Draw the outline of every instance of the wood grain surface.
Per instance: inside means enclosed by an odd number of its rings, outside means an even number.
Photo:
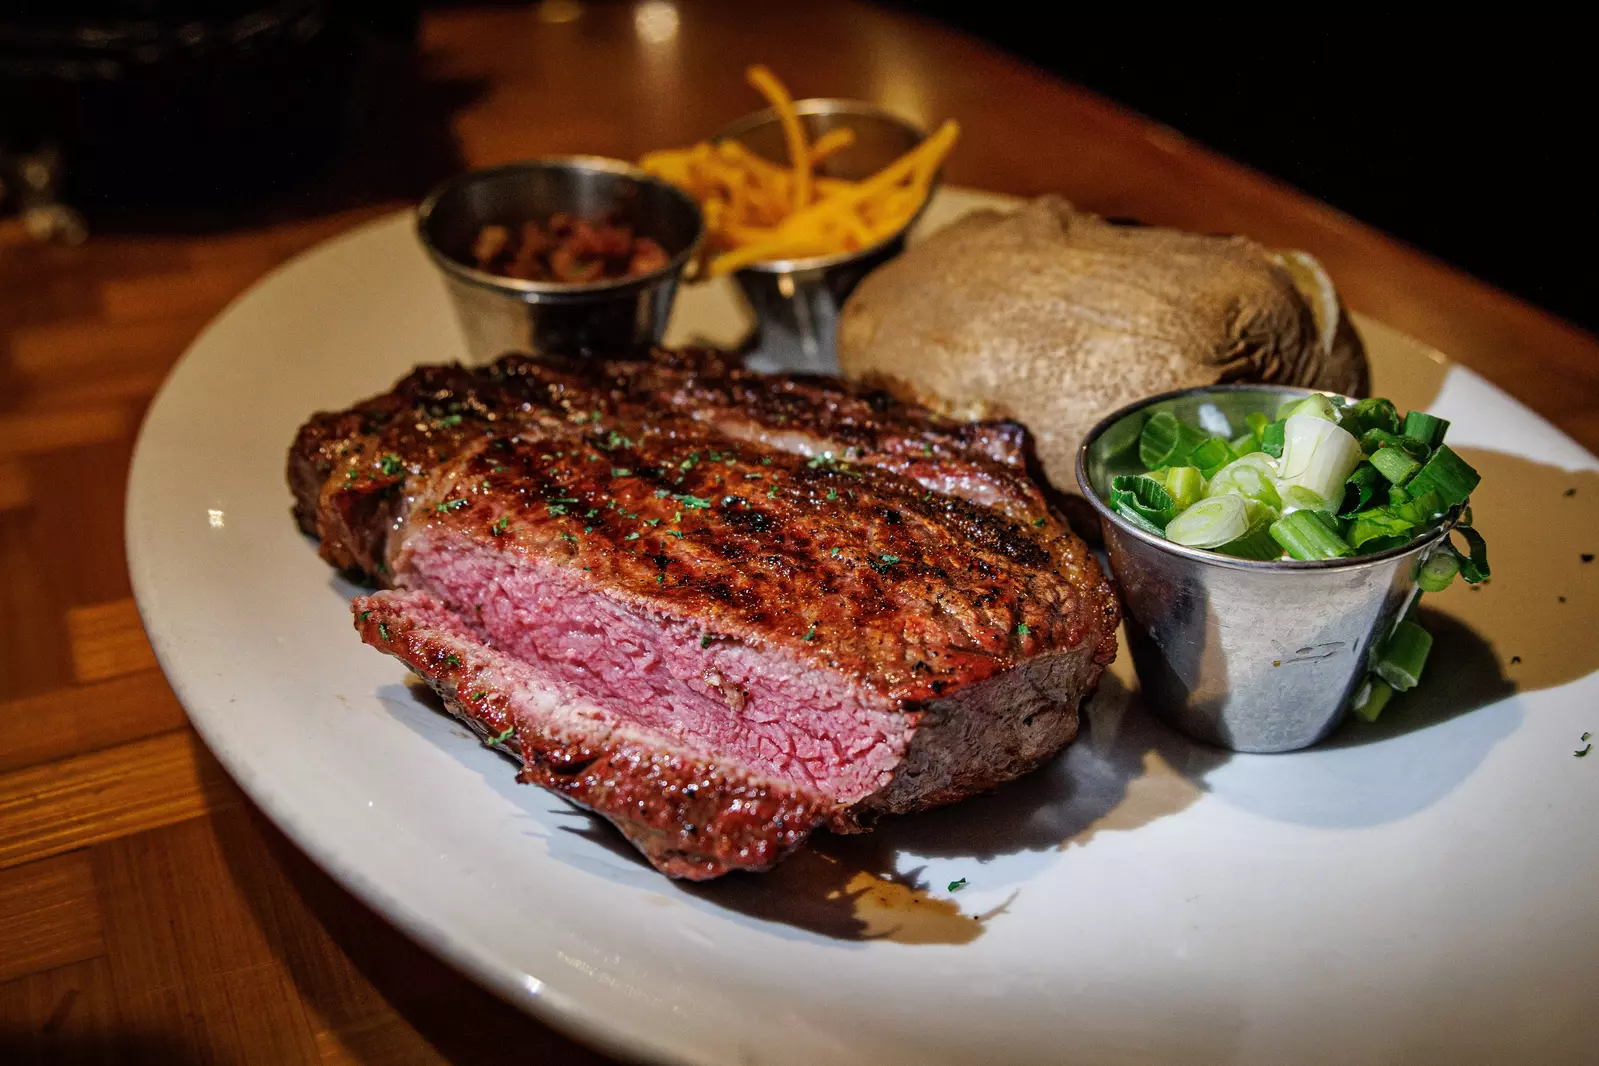
[[[130,598],[122,538],[123,489],[137,423],[167,371],[208,319],[262,275],[304,248],[405,202],[362,197],[357,178],[324,205],[316,198],[252,224],[187,236],[100,234],[71,249],[0,240],[0,858],[0,1061],[214,1063],[600,1062],[606,1060],[496,1000],[418,948],[333,883],[262,818],[204,750],[159,673]],[[546,3],[518,9],[452,10],[424,18],[417,116],[443,128],[417,131],[418,142],[454,144],[453,168],[570,151],[633,157],[652,147],[690,142],[758,105],[741,78],[747,61],[769,62],[798,94],[865,97],[927,122],[956,116],[966,130],[946,180],[1022,195],[1056,190],[1092,210],[1309,249],[1329,266],[1351,305],[1445,350],[1540,411],[1592,449],[1599,444],[1599,343],[1593,337],[1152,124],[962,36],[902,15],[831,1],[803,4],[686,3],[641,20],[633,4]]]

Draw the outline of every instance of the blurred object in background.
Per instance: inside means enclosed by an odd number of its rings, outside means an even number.
[[[458,87],[430,85],[420,76],[415,49],[420,3],[413,0],[359,6],[343,0],[46,0],[0,15],[0,154],[1,212],[23,215],[28,234],[81,240],[83,227],[201,229],[376,201],[413,199],[460,163],[446,127],[449,111],[471,95]]]

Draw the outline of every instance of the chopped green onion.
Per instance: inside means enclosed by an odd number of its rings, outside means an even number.
[[[1255,437],[1250,432],[1234,438],[1227,443],[1235,458],[1258,451]]]
[[[1288,420],[1279,474],[1284,480],[1305,488],[1327,501],[1342,500],[1345,482],[1364,458],[1359,441],[1333,422],[1296,412]]]
[[[1285,403],[1278,411],[1278,420],[1290,419],[1298,414],[1330,422],[1336,425],[1341,421],[1338,410],[1326,395],[1316,394],[1302,400]]]
[[[1282,420],[1277,420],[1265,427],[1261,434],[1260,444],[1261,450],[1274,458],[1280,458],[1283,453],[1285,442],[1286,421]]]
[[[1391,434],[1399,434],[1401,424],[1397,411],[1391,401],[1381,398],[1369,398],[1358,402],[1346,411],[1341,422],[1342,427],[1358,438],[1371,429],[1379,429]]]
[[[1195,503],[1206,494],[1206,481],[1198,468],[1191,466],[1173,467],[1167,474],[1165,481],[1165,488],[1177,511],[1183,510]]]
[[[1187,465],[1197,467],[1206,478],[1211,477],[1235,458],[1227,442],[1219,438],[1212,438],[1200,444],[1191,451],[1185,461]]]
[[[1450,585],[1460,570],[1460,560],[1451,550],[1439,550],[1429,556],[1422,565],[1418,574],[1418,584],[1422,591],[1428,593],[1441,592]]]
[[[1119,516],[1130,524],[1148,533],[1158,536],[1164,536],[1163,528],[1154,524],[1147,519],[1138,511],[1124,503],[1119,505],[1113,504],[1113,509]]]
[[[1343,501],[1338,513],[1339,518],[1347,518],[1371,504],[1378,489],[1384,486],[1385,480],[1375,467],[1368,462],[1362,462],[1346,481]]]
[[[1256,517],[1249,530],[1242,536],[1215,549],[1219,553],[1240,558],[1267,561],[1281,558],[1282,549],[1269,530],[1275,514],[1257,504],[1253,509]],[[1246,501],[1246,509],[1251,505]]]
[[[1402,431],[1404,435],[1435,447],[1442,443],[1450,423],[1444,420],[1421,411],[1410,411],[1405,418]]]
[[[1401,448],[1386,446],[1379,449],[1371,455],[1370,462],[1390,483],[1402,486],[1422,465]]]
[[[1447,509],[1436,491],[1430,489],[1419,494],[1391,494],[1390,512],[1418,526],[1429,523],[1444,513]]]
[[[1271,423],[1271,419],[1259,412],[1252,412],[1246,416],[1246,423],[1254,440],[1256,449],[1260,448],[1262,434]]]
[[[1241,457],[1220,470],[1211,480],[1206,492],[1207,496],[1238,495],[1251,499],[1275,511],[1280,511],[1282,504],[1280,495],[1271,477],[1273,463],[1263,453],[1255,452]]]
[[[1173,542],[1196,548],[1214,548],[1231,543],[1246,535],[1250,528],[1250,515],[1245,501],[1241,496],[1223,495],[1203,499],[1169,521],[1165,530],[1165,536]]]
[[[1456,526],[1453,532],[1461,535],[1468,543],[1468,553],[1463,555],[1451,545],[1451,550],[1456,556],[1460,564],[1460,574],[1469,584],[1476,584],[1490,577],[1485,541],[1477,531],[1468,524],[1463,523]]]
[[[1413,495],[1429,490],[1437,491],[1445,506],[1455,506],[1465,502],[1481,479],[1479,473],[1447,446],[1438,447],[1419,472],[1415,474],[1406,489]]]
[[[1201,432],[1185,424],[1169,411],[1161,411],[1153,415],[1144,425],[1139,440],[1139,454],[1141,463],[1149,469],[1180,464],[1199,444],[1207,439]]]
[[[1350,556],[1354,553],[1350,546],[1339,534],[1330,517],[1323,512],[1314,510],[1297,510],[1272,523],[1269,528],[1272,536],[1294,560],[1316,560]]]
[[[1414,687],[1420,678],[1432,644],[1432,637],[1417,623],[1406,620],[1399,623],[1385,645],[1374,668],[1376,674],[1398,691],[1406,691]]]
[[[1123,475],[1112,479],[1110,503],[1119,513],[1124,509],[1131,509],[1152,526],[1163,529],[1179,510],[1172,497],[1160,483],[1150,477]]]
[[[1384,680],[1373,678],[1367,681],[1358,693],[1351,706],[1351,710],[1368,722],[1374,723],[1393,695],[1394,688]]]
[[[1279,481],[1277,485],[1283,502],[1282,510],[1286,513],[1299,510],[1324,511],[1331,511],[1331,501],[1300,485],[1290,485]]]
[[[1359,512],[1353,516],[1346,540],[1352,547],[1359,549],[1377,538],[1406,536],[1415,528],[1416,522],[1396,513],[1392,507],[1378,507]]]

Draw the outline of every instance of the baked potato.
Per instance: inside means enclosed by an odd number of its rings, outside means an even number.
[[[1161,228],[1113,224],[1048,195],[1010,213],[985,210],[966,215],[868,276],[848,299],[840,317],[837,350],[842,373],[960,418],[1010,417],[1030,427],[1044,474],[1060,492],[1076,493],[1075,452],[1086,431],[1105,414],[1134,399],[1169,390],[1233,381],[1284,383],[1363,396],[1370,384],[1363,348],[1322,267],[1305,253],[1275,253],[1247,238],[1206,236]]]

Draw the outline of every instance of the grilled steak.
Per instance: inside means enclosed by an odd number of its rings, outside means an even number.
[[[316,415],[300,432],[288,459],[297,519],[331,564],[361,571],[386,589],[352,603],[362,639],[404,661],[440,693],[449,709],[522,761],[522,776],[608,817],[664,873],[697,879],[770,866],[819,827],[858,832],[880,815],[944,804],[1030,771],[1076,735],[1078,705],[1114,654],[1117,605],[1092,556],[1048,508],[1025,469],[1026,434],[1013,423],[959,423],[828,378],[751,375],[710,352],[657,352],[649,361],[600,363],[511,356],[476,372],[453,366],[420,367],[389,392],[341,413]]]

